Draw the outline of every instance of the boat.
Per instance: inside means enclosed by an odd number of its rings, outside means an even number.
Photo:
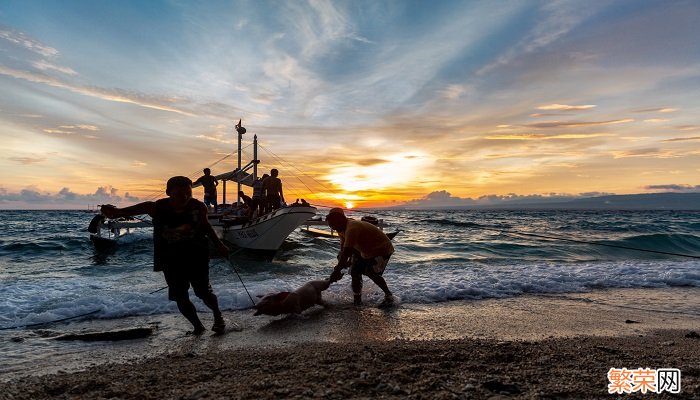
[[[112,219],[107,219],[103,214],[97,214],[92,219],[87,229],[90,234],[90,239],[97,251],[104,252],[113,251],[116,247],[119,240],[124,237],[130,234],[135,230],[141,228],[152,228],[153,226],[150,220],[141,219],[133,217],[128,217]]]
[[[262,215],[249,218],[239,215],[235,207],[220,207],[219,212],[208,214],[209,221],[217,234],[224,242],[239,248],[261,252],[267,255],[274,255],[288,236],[308,220],[316,215],[316,208],[304,202],[276,209]],[[226,182],[234,182],[238,185],[236,193],[241,191],[241,186],[252,186],[257,177],[257,167],[260,162],[257,158],[257,134],[253,140],[253,159],[243,167],[241,160],[242,138],[246,131],[239,121],[235,127],[238,134],[238,161],[236,169],[214,176],[223,183],[223,203],[226,203]],[[91,239],[96,247],[107,248],[115,245],[120,236],[129,232],[129,228],[146,226],[144,220],[139,220],[142,224],[137,222],[123,219],[111,220],[100,220],[97,215],[91,223]],[[103,234],[103,227],[107,228],[107,236]],[[199,187],[200,183],[192,186]],[[239,198],[236,204],[241,203]]]
[[[308,219],[301,227],[301,231],[315,237],[326,238],[339,238],[338,232],[331,229],[331,230],[315,228],[311,226],[323,226],[327,227],[327,223],[321,219]],[[371,223],[376,226],[378,226],[383,232],[383,228],[389,226],[382,220],[372,216],[364,216],[359,220]],[[401,231],[398,229],[392,232],[384,232],[391,240]]]
[[[291,205],[287,207],[277,209],[251,220],[222,217],[219,223],[212,223],[213,228],[222,230],[221,237],[227,242],[241,248],[265,252],[276,252],[288,236],[295,230],[316,214],[316,208],[312,206]]]

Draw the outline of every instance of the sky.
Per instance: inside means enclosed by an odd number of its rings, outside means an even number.
[[[700,1],[685,1],[447,1],[372,0],[304,1],[201,1],[3,0],[0,6],[0,209],[81,208],[106,203],[126,205],[163,196],[166,179],[177,174],[197,178],[205,166],[218,174],[236,168],[236,124],[241,118],[245,127],[243,160],[252,159],[252,135],[258,135],[261,173],[278,167],[288,203],[299,197],[317,205],[373,207],[442,200],[452,203],[538,197],[562,197],[700,190]],[[236,189],[230,184],[227,201],[231,201]]]

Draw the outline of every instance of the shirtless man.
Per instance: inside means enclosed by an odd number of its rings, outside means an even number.
[[[282,187],[282,183],[278,176],[278,169],[272,169],[270,173],[271,176],[263,181],[263,188],[264,196],[266,196],[267,202],[267,212],[280,208],[280,203],[284,201],[283,191]]]

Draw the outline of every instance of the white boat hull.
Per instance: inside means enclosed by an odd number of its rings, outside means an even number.
[[[222,233],[223,239],[238,247],[255,250],[274,251],[278,250],[286,238],[296,229],[316,214],[316,208],[309,206],[293,206],[279,209],[245,223],[224,227]]]

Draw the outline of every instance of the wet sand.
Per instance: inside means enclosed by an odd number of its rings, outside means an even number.
[[[182,398],[186,399],[229,398],[595,398],[609,397],[607,371],[611,368],[679,368],[682,374],[682,392],[675,398],[700,398],[700,337],[691,333],[700,334],[700,289],[694,288],[614,290],[556,296],[522,296],[517,298],[425,304],[401,304],[388,310],[369,306],[359,308],[342,304],[314,308],[299,316],[276,318],[251,316],[252,312],[228,312],[225,316],[243,329],[218,336],[191,337],[184,335],[186,324],[176,315],[113,321],[74,323],[60,329],[64,331],[90,330],[158,323],[159,329],[151,338],[103,344],[73,344],[67,356],[60,351],[29,369],[22,366],[6,372],[0,387],[0,399],[73,398]],[[663,398],[674,397],[666,393],[650,395]]]

